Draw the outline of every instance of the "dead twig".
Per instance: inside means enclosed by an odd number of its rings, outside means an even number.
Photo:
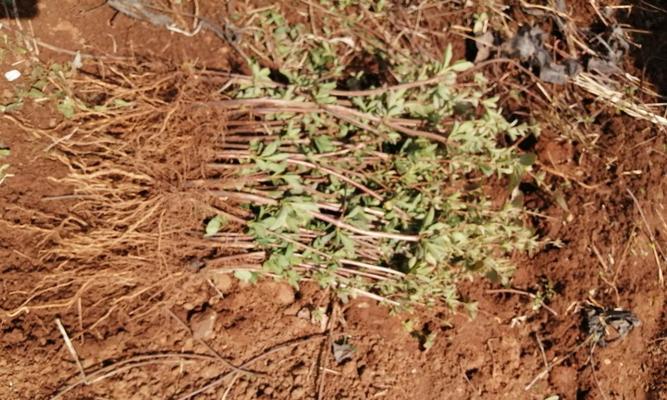
[[[593,185],[589,185],[576,178],[561,172],[553,168],[547,166],[540,162],[537,162],[537,165],[546,172],[564,179],[573,181],[579,185],[583,188],[589,190],[595,190],[604,184],[600,183]]]
[[[66,346],[70,354],[74,360],[78,368],[82,378],[82,380],[85,384],[89,383],[88,379],[75,349],[67,333],[60,320],[60,319],[56,318],[55,321],[56,325],[62,336]]]
[[[548,367],[548,362],[544,348],[544,347],[538,333],[535,334],[536,341],[540,350],[545,367],[545,368]]]

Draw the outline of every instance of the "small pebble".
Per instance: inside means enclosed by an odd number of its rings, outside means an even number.
[[[361,381],[362,382],[366,384],[370,384],[372,381],[374,377],[372,371],[367,367],[361,368],[357,365],[357,370],[359,373],[359,377]]]
[[[352,361],[349,361],[351,362],[347,362],[342,368],[342,371],[341,371],[344,376],[352,377],[357,375],[357,370],[356,363]]]
[[[211,273],[211,279],[214,284],[218,290],[225,294],[232,288],[234,281],[230,274],[222,273]]]
[[[182,351],[189,352],[193,350],[194,348],[194,341],[192,338],[188,338],[186,339],[185,339],[181,348]]]
[[[193,337],[196,339],[208,339],[214,336],[214,332],[215,322],[217,318],[217,314],[214,310],[210,309],[206,311],[193,317],[190,324],[193,332]]]
[[[296,315],[299,318],[309,321],[311,320],[311,312],[309,308],[308,307],[304,307],[300,309]]]
[[[14,81],[21,77],[21,72],[17,70],[13,69],[15,70],[6,71],[4,75],[6,80],[10,82]]]
[[[302,364],[300,364],[291,369],[292,376],[293,375],[297,376],[300,375],[306,375],[308,372],[308,368],[306,365]]]
[[[289,316],[295,316],[299,317],[299,312],[301,312],[302,308],[301,304],[295,303],[294,303],[288,307],[284,309],[283,314]]]
[[[276,289],[275,298],[278,303],[282,305],[288,305],[292,304],[295,300],[295,293],[294,289],[290,286],[286,284],[277,284]]]
[[[357,308],[362,309],[366,309],[370,307],[369,303],[362,301],[356,305]]]
[[[302,399],[306,393],[304,388],[300,386],[296,386],[291,392],[291,398],[296,400],[297,399]]]

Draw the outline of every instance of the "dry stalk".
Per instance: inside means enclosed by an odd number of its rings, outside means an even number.
[[[627,96],[617,90],[610,87],[603,82],[595,75],[587,73],[580,73],[573,79],[573,83],[600,99],[610,104],[631,116],[648,121],[667,128],[667,119],[661,115],[656,113],[647,106],[628,99]]]

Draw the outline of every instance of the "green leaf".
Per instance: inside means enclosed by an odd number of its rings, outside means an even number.
[[[501,277],[495,269],[490,269],[486,274],[486,278],[490,280],[490,281],[494,283],[498,283],[501,282]]]
[[[209,220],[206,226],[205,232],[205,237],[210,237],[218,233],[221,227],[226,224],[227,220],[223,215],[217,215]]]
[[[251,61],[251,72],[254,80],[257,81],[269,80],[270,70],[266,68],[262,68],[259,64],[253,61],[252,63]]]
[[[446,68],[448,67],[451,61],[453,54],[452,48],[451,44],[448,44],[445,50],[443,63],[443,67]]]
[[[465,61],[461,60],[463,61],[458,61],[449,67],[449,70],[457,72],[460,72],[465,71],[473,67],[475,65],[471,62]]]
[[[333,152],[336,148],[332,142],[331,137],[327,136],[317,136],[312,139],[319,153],[324,153]]]
[[[497,97],[488,97],[489,81],[478,72],[467,85],[456,85],[458,71],[468,70],[473,64],[455,60],[452,46],[446,46],[439,61],[423,65],[418,54],[413,60],[397,58],[393,52],[380,55],[400,83],[409,83],[438,76],[440,82],[371,96],[354,96],[346,100],[332,95],[337,83],[350,77],[343,74],[347,46],[328,40],[336,34],[323,25],[318,38],[307,34],[310,28],[293,26],[277,11],[258,12],[259,28],[250,34],[264,62],[278,68],[288,81],[288,87],[260,80],[270,72],[253,61],[252,79],[228,87],[232,98],[262,98],[294,103],[334,103],[349,107],[352,116],[362,112],[373,129],[369,130],[322,110],[305,113],[276,110],[256,117],[257,123],[269,122],[276,137],[255,140],[248,146],[251,156],[229,163],[239,176],[237,190],[263,194],[277,203],[261,206],[248,201],[240,206],[249,213],[247,232],[257,247],[269,254],[260,271],[242,271],[248,281],[267,273],[296,286],[300,279],[312,280],[324,287],[335,288],[341,296],[351,295],[353,288],[368,291],[404,304],[413,301],[429,304],[437,300],[463,312],[464,304],[457,295],[456,282],[462,278],[484,275],[502,284],[511,276],[510,254],[537,247],[533,233],[521,224],[521,207],[493,207],[483,191],[498,178],[512,182],[514,189],[510,202],[521,203],[516,186],[536,160],[516,148],[504,146],[496,139],[504,134],[516,139],[534,132],[534,127],[505,120]],[[407,274],[386,280],[364,279],[340,271],[340,258],[392,267]],[[427,139],[410,138],[381,124],[386,117],[409,118],[417,129],[435,133],[449,133],[449,142],[444,146]],[[419,242],[365,237],[312,217],[315,212],[323,212],[358,228],[380,233],[419,234]],[[343,180],[315,168],[298,167],[287,161],[294,156],[323,166],[335,165],[344,173],[383,197],[383,202]],[[377,14],[374,2],[320,0],[324,5],[335,10],[360,3],[361,7]],[[346,85],[349,90],[363,90],[366,79],[360,71]],[[486,28],[486,15],[475,16],[476,29]],[[349,29],[357,17],[349,16],[340,28]],[[322,157],[338,150],[346,150],[344,157]],[[289,250],[286,241],[306,245]],[[76,97],[74,111],[85,108]],[[424,347],[432,340],[422,332]],[[301,264],[313,265],[313,269],[297,268]],[[469,304],[469,314],[474,315],[474,304]],[[457,120],[453,127],[443,121]]]
[[[402,325],[404,329],[407,333],[413,333],[411,332],[415,331],[415,320],[411,319],[408,319],[404,321],[403,320]]]
[[[270,225],[268,225],[268,229],[274,231],[278,231],[289,227],[288,223],[290,219],[290,212],[293,210],[289,206],[285,205],[280,209],[277,215],[273,218]],[[267,218],[267,222],[269,222],[271,218]]]
[[[422,224],[422,231],[425,230],[430,227],[433,223],[435,216],[435,209],[432,207],[430,207],[428,212]]]
[[[38,99],[46,98],[46,95],[39,89],[35,87],[33,87],[28,91],[27,96],[31,98]]]
[[[70,97],[66,97],[64,100],[60,101],[57,105],[57,109],[65,118],[70,119],[74,116],[75,112],[75,103]]]
[[[260,155],[263,159],[264,158],[268,157],[274,154],[277,150],[281,143],[278,139],[275,141],[270,143],[265,147]]]
[[[334,104],[337,98],[330,95],[331,90],[335,89],[336,85],[335,81],[330,83],[327,83],[319,85],[316,92],[314,96],[314,100],[318,103],[323,104]]]
[[[234,272],[234,276],[239,280],[246,283],[255,283],[257,280],[257,274],[251,271],[247,270],[235,270]]]
[[[265,161],[260,159],[255,159],[255,163],[258,168],[263,171],[267,171],[279,174],[285,171],[287,167],[287,163],[278,163],[269,161]]]
[[[521,156],[519,161],[521,165],[527,166],[528,167],[534,165],[535,162],[537,157],[535,153],[530,152],[526,153],[525,153]]]
[[[299,283],[302,278],[300,274],[297,271],[293,269],[289,269],[286,273],[285,275],[285,279],[291,286],[297,290],[299,290]]]
[[[336,231],[336,237],[340,242],[343,246],[344,250],[348,253],[348,256],[354,256],[355,249],[356,245],[353,239],[348,236],[347,234],[343,233],[343,231]]]
[[[281,177],[289,187],[289,191],[294,194],[299,194],[303,193],[302,177],[300,175],[292,174],[285,174],[281,176]]]
[[[290,154],[286,153],[276,153],[272,155],[264,158],[266,161],[273,162],[278,162],[283,161],[289,158]]]
[[[521,174],[517,171],[512,172],[514,173],[509,174],[508,190],[513,190],[519,186],[521,182]]]

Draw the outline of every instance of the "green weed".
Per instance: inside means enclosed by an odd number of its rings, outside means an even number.
[[[238,175],[263,177],[237,190],[234,198],[243,200],[255,216],[247,231],[268,255],[260,272],[242,271],[241,280],[254,280],[260,273],[280,278],[297,287],[303,279],[315,280],[322,288],[335,288],[342,297],[362,294],[400,304],[444,302],[453,307],[461,305],[455,286],[459,280],[482,276],[506,285],[514,268],[508,257],[515,251],[531,251],[537,244],[533,233],[520,222],[524,211],[511,197],[501,206],[492,206],[488,190],[514,192],[523,176],[531,169],[535,156],[498,143],[503,136],[513,141],[538,132],[536,127],[505,120],[495,98],[484,95],[489,90],[483,75],[473,75],[472,84],[458,85],[458,75],[473,67],[469,62],[452,60],[452,48],[447,46],[440,60],[422,64],[400,52],[387,51],[385,46],[365,48],[385,60],[396,83],[382,87],[351,91],[339,89],[343,80],[363,81],[364,71],[349,76],[345,71],[350,42],[312,35],[303,25],[290,25],[276,10],[263,13],[252,44],[275,68],[274,72],[256,63],[252,65],[253,78],[238,83],[226,105],[259,114],[271,127],[265,139],[252,141],[247,152],[220,154],[222,158],[239,160]],[[276,71],[288,83],[279,83],[269,79]],[[469,304],[469,313],[474,314],[475,304]],[[372,41],[359,40],[369,47]]]

